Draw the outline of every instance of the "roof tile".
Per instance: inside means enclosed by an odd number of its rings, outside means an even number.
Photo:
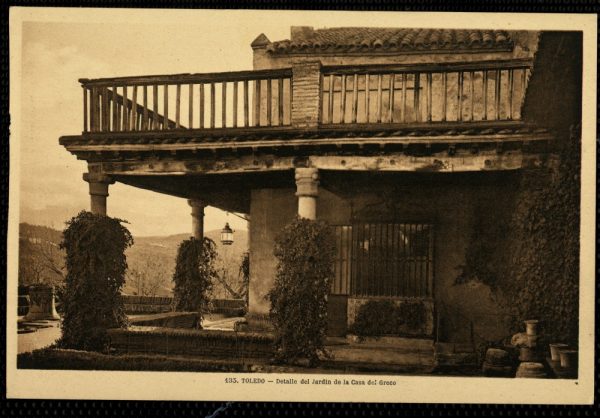
[[[313,53],[345,53],[372,51],[383,52],[447,51],[460,50],[503,50],[512,49],[513,43],[508,32],[500,30],[485,30],[463,29],[456,30],[440,29],[367,28],[363,27],[344,27],[340,28],[319,29],[303,28],[299,31],[293,31],[294,36],[290,39],[267,43],[266,48],[269,53],[276,54]]]

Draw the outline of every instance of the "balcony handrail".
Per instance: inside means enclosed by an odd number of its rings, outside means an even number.
[[[506,120],[521,119],[520,111],[533,63],[531,59],[512,59],[466,62],[430,63],[403,65],[392,64],[378,65],[330,66],[321,68],[321,92],[322,102],[320,118],[320,125],[357,123],[432,122],[451,120],[462,122],[482,120]]]
[[[395,73],[433,73],[446,72],[498,70],[521,69],[531,69],[533,66],[533,60],[529,58],[518,58],[520,59],[502,60],[489,60],[483,61],[435,63],[405,64],[385,64],[345,65],[323,66],[322,71],[323,75],[364,74],[369,74],[373,75]]]
[[[133,76],[91,79],[83,78],[78,80],[85,88],[98,87],[111,87],[115,85],[139,86],[160,84],[181,85],[198,83],[227,82],[231,82],[251,80],[262,80],[278,78],[289,78],[293,75],[291,68],[284,68],[285,69],[239,71],[229,72],[207,73],[188,73],[164,75],[138,76]]]

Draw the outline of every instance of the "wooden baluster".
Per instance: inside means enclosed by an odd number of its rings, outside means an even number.
[[[413,93],[414,101],[415,122],[420,122],[421,118],[420,105],[420,73],[415,73],[414,76],[414,95]]]
[[[461,70],[457,74],[458,78],[457,99],[457,121],[462,121],[462,117],[463,103],[462,104],[463,88],[464,74]]]
[[[499,120],[500,119],[501,87],[501,70],[496,70],[496,74],[495,95],[495,120]]]
[[[226,118],[227,98],[226,94],[227,88],[227,82],[222,82],[222,87],[221,108],[221,127],[225,128],[227,123]]]
[[[143,85],[143,113],[142,126],[142,130],[147,130],[148,128],[148,111],[147,90],[147,85]]]
[[[524,102],[526,90],[527,80],[527,68],[523,68],[521,72],[521,99],[519,107],[520,107],[520,118],[522,118],[521,111],[522,113],[522,107]]]
[[[427,100],[427,121],[430,122],[432,121],[432,73],[427,73],[427,91],[428,95]]]
[[[484,69],[483,74],[483,120],[487,120],[487,110],[488,90],[488,71]]]
[[[164,94],[163,101],[163,129],[166,129],[165,130],[170,128],[169,124],[168,107],[169,100],[168,99],[168,84],[165,84],[164,87],[163,96]]]
[[[243,96],[244,106],[244,110],[243,108],[244,116],[244,127],[248,127],[249,125],[249,84],[248,80],[244,80],[243,87],[244,93],[243,91],[244,97]]]
[[[193,129],[193,86],[194,86],[191,82],[188,86],[189,93],[188,114],[189,118],[188,119],[188,129]]]
[[[443,93],[442,108],[442,121],[446,121],[447,117],[447,73],[443,71],[442,76],[442,89]]]
[[[508,77],[509,75],[508,81],[509,95],[508,100],[509,104],[508,119],[513,119],[513,105],[514,83],[514,71],[515,70],[512,69],[508,70]]]
[[[352,115],[351,120],[354,125],[357,121],[358,97],[358,74],[355,73],[353,76],[353,86],[352,107]]]
[[[255,114],[254,126],[260,126],[260,122],[261,100],[261,80],[255,80],[255,95],[254,100],[255,98],[254,109],[254,116]]]
[[[403,123],[406,122],[406,113],[407,93],[407,89],[408,85],[407,84],[408,78],[407,73],[403,73],[402,76],[402,96],[401,115],[401,119]]]
[[[117,97],[117,87],[113,85],[111,94],[112,110],[112,131],[118,131],[119,126],[118,119],[118,109],[117,104],[118,106]]]
[[[393,72],[391,75],[390,73],[389,92],[389,115],[388,122],[393,123],[394,101],[395,79],[395,75]]]
[[[382,104],[383,106],[382,99],[382,75],[378,73],[377,78],[377,123],[381,123],[382,117]]]
[[[470,74],[470,120],[473,121],[474,119],[474,80],[474,71],[471,71]]]
[[[124,85],[123,88],[123,95],[122,116],[122,123],[121,130],[124,131],[128,131],[129,129],[129,106],[128,93],[128,89],[126,85]]]
[[[278,122],[279,126],[283,125],[284,112],[283,97],[283,78],[279,78],[278,81]]]
[[[132,112],[130,130],[135,131],[133,130],[137,130],[137,114],[138,116],[137,107],[137,85],[133,85],[132,100]]]
[[[370,76],[367,72],[367,74],[365,74],[365,123],[369,123],[370,105]]]
[[[87,88],[84,86],[82,86],[83,96],[83,132],[88,132],[88,97]]]
[[[334,99],[333,101],[334,93],[334,83],[335,79],[335,77],[332,73],[329,77],[329,90],[328,111],[328,123],[333,123],[333,111]]]
[[[211,81],[210,88],[210,128],[213,129],[215,128],[215,119],[216,121],[215,110],[216,106],[215,101],[215,83]]]
[[[233,84],[233,112],[232,116],[233,120],[233,127],[235,128],[237,127],[238,111],[238,81],[234,81]]]
[[[267,89],[266,105],[267,117],[267,126],[271,126],[272,122],[272,105],[271,107],[272,101],[272,79],[266,79]]]
[[[102,91],[102,130],[106,132],[110,131],[110,108],[108,94],[108,88],[103,86]]]
[[[122,103],[118,103],[117,108],[117,131],[120,131],[122,126],[123,108],[123,107]]]
[[[204,129],[205,109],[205,103],[204,84],[200,82],[199,87],[199,127],[200,129]]]
[[[345,123],[346,103],[346,75],[341,75],[341,85],[340,106],[340,123]]]
[[[154,84],[153,86],[152,84],[152,101],[153,99],[152,113],[150,123],[150,127],[149,129],[155,130],[159,129],[158,110],[158,85]]]
[[[176,105],[175,112],[176,118],[175,122],[176,124],[176,128],[179,129],[180,127],[180,114],[181,94],[181,84],[177,84],[176,87]]]

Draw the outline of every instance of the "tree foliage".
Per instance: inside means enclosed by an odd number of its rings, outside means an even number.
[[[209,305],[209,293],[212,287],[212,283],[217,277],[218,273],[215,268],[214,264],[217,254],[215,248],[215,243],[210,239],[205,237],[202,241],[192,238],[183,241],[179,246],[173,280],[175,284],[174,291],[174,297],[176,310],[181,311],[189,311],[198,312],[201,320]]]
[[[268,295],[271,303],[270,313],[276,332],[275,346],[277,359],[288,363],[303,358],[314,364],[318,359],[318,353],[324,351],[324,342],[327,323],[327,297],[333,275],[334,245],[330,228],[323,222],[298,218],[282,230],[276,239],[274,253],[278,260],[275,283]]]
[[[63,311],[62,334],[60,345],[66,348],[89,350],[101,350],[105,348],[108,341],[106,330],[110,328],[123,327],[127,322],[119,294],[124,283],[127,266],[125,249],[133,244],[133,239],[129,231],[122,224],[122,220],[83,211],[66,223],[61,246],[66,252],[65,264],[67,269],[66,282],[63,296]]]

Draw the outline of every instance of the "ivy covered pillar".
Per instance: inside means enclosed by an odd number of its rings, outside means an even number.
[[[192,236],[196,239],[201,240],[204,236],[204,209],[206,206],[206,204],[200,200],[196,199],[189,199],[188,202],[192,209],[191,215],[192,217]]]
[[[109,196],[108,189],[109,185],[115,182],[111,177],[100,173],[96,173],[91,171],[91,172],[83,174],[83,179],[89,184],[90,204],[90,211],[94,214],[107,216],[107,197]]]
[[[318,169],[314,168],[296,168],[295,172],[296,188],[297,186],[296,195],[298,198],[298,213],[299,217],[311,220],[316,220],[318,191],[319,183],[319,176]]]

